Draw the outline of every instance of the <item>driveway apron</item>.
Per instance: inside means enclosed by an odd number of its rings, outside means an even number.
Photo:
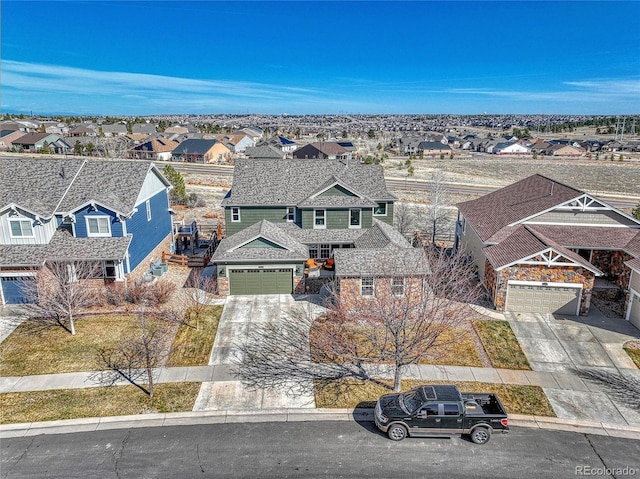
[[[543,388],[558,417],[627,424],[640,421],[640,412],[623,401],[613,400],[611,390],[606,386],[590,380],[584,380],[575,372],[589,370],[612,376],[624,376],[640,387],[640,372],[622,348],[624,341],[639,338],[640,332],[625,320],[607,318],[593,306],[588,317],[567,316],[536,313],[505,313],[505,317],[509,322],[533,370],[550,373],[562,388]]]
[[[261,390],[249,390],[232,374],[232,368],[241,358],[240,352],[236,346],[252,328],[269,321],[275,321],[290,314],[293,309],[306,302],[295,300],[293,295],[245,295],[228,297],[221,317],[209,362],[214,368],[213,381],[203,383],[193,409],[194,411],[213,410],[253,410],[293,408],[315,408],[315,403],[313,395],[295,393],[297,388],[292,388],[293,393],[285,391],[269,389]]]

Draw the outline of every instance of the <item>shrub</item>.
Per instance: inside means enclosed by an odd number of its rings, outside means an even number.
[[[125,296],[126,301],[133,304],[139,304],[148,299],[147,289],[147,285],[145,281],[141,279],[136,279],[128,284],[126,289]]]
[[[154,283],[147,286],[148,300],[156,304],[165,304],[169,300],[171,296],[177,289],[175,284],[169,281],[165,280],[159,280]]]

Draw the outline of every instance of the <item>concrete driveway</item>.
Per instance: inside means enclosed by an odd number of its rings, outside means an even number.
[[[556,413],[560,417],[619,423],[640,423],[640,411],[624,402],[612,399],[612,390],[606,385],[582,378],[576,371],[592,370],[610,377],[622,376],[632,381],[640,388],[640,372],[622,348],[623,342],[640,337],[640,331],[624,320],[607,318],[593,306],[588,317],[582,317],[532,313],[505,313],[505,317],[509,322],[533,370],[554,373],[554,377],[564,388],[551,386],[543,388]],[[571,387],[566,390],[567,382]]]
[[[321,314],[323,309],[309,303],[303,298],[284,295],[256,295],[228,296],[220,321],[209,364],[216,366],[213,381],[203,383],[193,409],[194,411],[213,410],[252,410],[294,408],[315,408],[314,396],[296,393],[293,385],[293,393],[277,390],[249,390],[233,375],[232,369],[240,353],[234,345],[244,337],[250,329],[264,322],[277,320],[291,314],[292,310],[297,307],[310,305],[317,314]]]

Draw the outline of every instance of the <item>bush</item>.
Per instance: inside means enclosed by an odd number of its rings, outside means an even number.
[[[156,304],[165,304],[169,300],[171,296],[177,289],[175,284],[166,280],[159,280],[154,283],[146,287],[148,295],[148,300]]]
[[[102,296],[103,304],[108,304],[114,306],[118,306],[122,305],[125,301],[125,294],[123,288],[120,284],[109,284],[104,287],[102,292]]]
[[[147,284],[144,280],[140,279],[136,279],[128,284],[126,289],[125,296],[126,301],[133,304],[139,304],[148,299],[147,288]]]

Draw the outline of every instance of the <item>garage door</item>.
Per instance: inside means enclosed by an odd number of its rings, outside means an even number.
[[[532,285],[508,284],[506,311],[549,313],[553,313],[571,315],[576,315],[579,303],[581,288],[563,286],[543,285]]]
[[[264,268],[266,269],[230,269],[230,294],[234,295],[251,294],[289,294],[293,292],[293,275],[292,269]]]
[[[633,325],[640,329],[640,295],[634,295],[631,300],[629,320]]]
[[[16,304],[33,302],[34,298],[30,298],[35,292],[33,287],[29,284],[34,281],[34,277],[20,276],[16,276],[12,277],[1,277],[0,279],[2,290],[3,299],[5,304]]]

